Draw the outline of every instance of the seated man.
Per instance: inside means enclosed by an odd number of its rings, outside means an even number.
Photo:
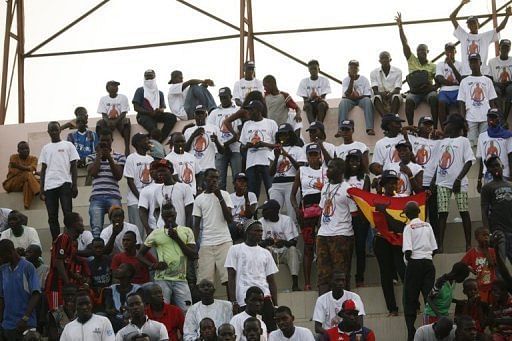
[[[18,153],[10,156],[7,175],[6,179],[3,183],[3,187],[6,192],[23,192],[23,201],[25,209],[28,209],[34,197],[40,193],[40,185],[39,180],[35,177],[38,175],[37,168],[37,157],[30,155],[30,149],[28,143],[24,141],[19,142],[17,147]]]
[[[449,106],[457,106],[457,98],[459,90],[459,85],[462,79],[461,72],[462,74],[462,64],[455,60],[456,49],[454,43],[447,43],[445,46],[445,53],[446,57],[444,61],[438,62],[436,66],[436,70],[435,81],[441,86],[438,97],[439,107],[439,122],[444,122],[449,112]],[[434,121],[434,128],[437,128],[437,121]]]
[[[141,237],[137,226],[133,224],[129,223],[125,221],[125,216],[123,208],[121,206],[113,205],[109,210],[108,214],[111,224],[106,227],[102,230],[100,234],[100,238],[104,240],[105,244],[107,244],[114,230],[114,228],[121,229],[116,237],[112,254],[114,255],[124,251],[123,242],[124,236],[126,232],[131,231],[135,234],[136,245],[142,245],[143,242]]]
[[[244,63],[244,77],[235,83],[233,89],[233,97],[237,106],[241,107],[245,100],[246,96],[250,93],[254,91],[259,91],[262,95],[264,92],[263,84],[261,80],[255,78],[255,65],[254,61],[248,61]]]
[[[230,321],[232,317],[232,304],[228,301],[214,299],[215,288],[213,282],[206,279],[202,279],[197,286],[201,300],[201,301],[194,304],[188,309],[185,318],[185,323],[183,329],[184,334],[183,339],[185,341],[195,341],[199,336],[200,322],[206,318],[211,318],[215,325],[221,325]]]
[[[384,51],[379,54],[379,62],[382,66],[372,71],[370,75],[370,80],[373,92],[373,100],[374,108],[381,117],[387,113],[398,114],[402,100],[400,93],[402,85],[402,72],[399,68],[390,65],[391,59],[390,52]]]
[[[503,122],[507,122],[512,100],[512,57],[509,56],[511,45],[511,41],[508,39],[502,39],[499,44],[500,48],[500,53],[497,57],[490,59],[488,65],[489,71],[493,81],[495,90],[498,96],[497,103],[498,107],[503,111]]]
[[[368,135],[375,135],[374,128],[374,122],[373,109],[370,98],[371,94],[370,84],[367,78],[358,74],[359,70],[359,62],[356,60],[350,60],[348,66],[348,77],[345,78],[342,83],[343,91],[342,98],[339,104],[339,127],[341,126],[341,122],[347,120],[348,113],[356,105],[361,107],[364,112],[366,127],[366,131]]]
[[[164,141],[169,135],[177,120],[174,114],[164,111],[166,107],[163,93],[159,90],[155,78],[155,71],[150,69],[145,71],[144,76],[144,85],[136,90],[132,102],[137,113],[137,122],[149,132],[151,132],[156,128],[158,122],[163,122],[163,126],[161,132],[161,138],[160,142]]]
[[[196,106],[201,105],[208,109],[208,113],[217,106],[213,97],[208,90],[208,86],[214,86],[214,82],[210,79],[205,79],[201,80],[197,79],[191,79],[185,82],[184,80],[182,71],[176,70],[171,72],[171,78],[168,83],[170,86],[168,94],[168,100],[170,109],[173,114],[181,120],[186,120],[193,119]]]
[[[86,108],[79,106],[80,107],[76,107],[74,111],[75,119],[72,119],[72,120],[65,123],[66,124],[61,125],[60,130],[62,131],[66,129],[76,129],[77,127],[76,122],[76,118],[80,116],[84,116],[87,118],[88,118],[88,114]]]
[[[3,239],[8,239],[12,241],[16,249],[20,249],[24,250],[33,244],[41,246],[41,242],[36,229],[31,227],[25,226],[27,222],[27,217],[21,213],[15,210],[14,210],[9,213],[8,220],[8,224],[9,228],[3,231],[0,236],[0,240]]]
[[[270,333],[268,340],[271,341],[297,340],[306,341],[311,341],[315,340],[311,330],[303,327],[295,326],[294,321],[295,318],[292,313],[289,307],[285,306],[281,306],[276,309],[275,316],[276,323],[279,329],[274,331]]]
[[[426,44],[419,44],[416,51],[417,56],[413,54],[409,45],[403,29],[401,15],[399,12],[395,19],[399,28],[399,32],[405,58],[407,59],[409,76],[408,74],[407,79],[410,88],[410,92],[407,96],[405,109],[408,125],[414,125],[414,111],[421,101],[427,102],[430,106],[432,116],[435,123],[437,120],[437,94],[434,86],[432,82],[434,78],[436,69],[436,65],[427,60],[428,48]]]
[[[300,268],[300,253],[296,247],[298,236],[297,228],[290,217],[279,213],[280,209],[279,203],[275,200],[271,199],[261,206],[262,212],[262,217],[259,221],[261,222],[263,229],[263,236],[260,245],[269,249],[277,263],[282,260],[288,265],[292,278],[292,291],[299,291],[298,282],[298,276]]]
[[[181,309],[176,306],[164,302],[162,290],[158,284],[151,284],[144,287],[145,292],[146,304],[145,312],[148,318],[160,322],[165,326],[169,336],[169,340],[178,340],[178,336],[184,335],[183,334],[184,315]]]
[[[338,314],[342,318],[338,325],[325,331],[329,341],[346,340],[350,340],[354,339],[356,340],[375,341],[375,335],[373,331],[363,326],[360,319],[358,317],[359,312],[354,301],[350,299],[343,302],[341,309]]]
[[[303,98],[304,104],[303,109],[307,115],[308,121],[310,124],[315,121],[323,122],[326,114],[329,108],[329,106],[325,99],[327,94],[331,92],[329,80],[325,77],[319,76],[320,69],[318,60],[310,60],[307,65],[311,77],[305,78],[300,82],[297,92],[297,95]]]
[[[118,90],[119,82],[111,80],[106,83],[106,89],[109,95],[101,97],[97,112],[102,115],[102,119],[97,122],[96,129],[97,132],[106,128],[113,132],[116,128],[119,131],[124,140],[125,150],[125,156],[129,155],[130,151],[130,146],[131,124],[130,119],[126,117],[127,114],[130,109],[128,99],[124,94],[118,94]]]
[[[436,322],[431,324],[427,324],[422,326],[417,329],[413,340],[419,341],[442,340],[454,340],[455,330],[452,320],[447,317],[442,317]]]
[[[77,151],[80,158],[77,162],[77,167],[82,168],[86,167],[86,158],[94,153],[95,153],[96,147],[98,143],[98,137],[97,133],[88,129],[88,115],[78,115],[75,121],[77,130],[68,134],[67,137],[67,141],[71,142],[75,147]]]

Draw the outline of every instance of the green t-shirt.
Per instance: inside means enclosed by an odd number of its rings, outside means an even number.
[[[429,62],[423,65],[420,62],[416,55],[415,55],[411,53],[410,57],[407,61],[409,74],[413,73],[414,71],[425,70],[427,71],[429,76],[429,80],[431,81],[434,79],[436,71],[436,64],[434,63]]]
[[[432,301],[441,315],[442,316],[448,316],[450,307],[452,302],[455,283],[451,283],[450,281],[446,280],[441,277],[434,286],[431,293],[434,297]],[[428,316],[436,316],[435,312],[432,309],[428,303],[427,303],[425,307],[424,314]]]
[[[158,271],[155,272],[155,280],[182,281],[186,281],[187,267],[187,259],[177,242],[176,242],[168,236],[168,228],[160,228],[152,231],[146,239],[144,243],[147,247],[152,247],[156,248],[158,260],[167,263],[168,267],[166,270]],[[176,228],[179,238],[186,244],[195,244],[195,241],[193,232],[189,227],[181,226],[177,226]]]

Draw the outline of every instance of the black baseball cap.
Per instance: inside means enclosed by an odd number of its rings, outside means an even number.
[[[472,21],[474,21],[478,22],[478,17],[474,16],[469,16],[466,21],[466,23],[468,23]]]
[[[480,61],[481,61],[481,57],[480,54],[476,53],[473,53],[468,56],[468,60],[476,59]]]
[[[244,63],[244,69],[254,69],[255,67],[255,62],[253,61],[248,61]]]
[[[341,122],[340,127],[341,128],[347,128],[354,129],[354,121],[352,120],[345,120]]]
[[[226,96],[230,96],[232,95],[231,91],[229,87],[223,87],[219,89],[219,93],[218,96],[221,97]]]
[[[261,209],[280,209],[281,207],[279,203],[274,199],[269,199],[271,200],[267,200],[264,204],[259,207]]]
[[[352,149],[347,152],[346,159],[348,159],[350,157],[356,157],[361,159],[363,154],[362,154],[361,150],[357,149]]]
[[[245,109],[254,110],[259,111],[257,112],[263,113],[265,110],[265,106],[261,101],[257,100],[252,100],[244,107]]]
[[[502,116],[500,111],[496,108],[492,108],[488,110],[487,116],[490,117],[488,116],[498,117]]]
[[[433,118],[430,116],[424,116],[420,118],[418,124],[419,125],[426,123],[428,123],[433,124],[434,122]]]
[[[244,180],[248,181],[248,178],[246,174],[241,172],[241,173],[236,174],[234,177],[234,181],[235,181],[239,179],[246,179]]]
[[[282,123],[278,128],[277,134],[278,133],[288,133],[293,132],[293,127],[288,123]]]
[[[392,122],[405,122],[405,120],[401,119],[399,115],[398,114],[394,114],[388,113],[389,114],[384,114],[382,118],[382,122],[387,122],[385,123]]]
[[[108,87],[110,85],[119,86],[120,84],[120,83],[114,80],[111,80],[106,83],[106,87]]]
[[[381,179],[399,179],[399,175],[398,174],[395,170],[389,169],[388,170],[384,170],[381,176]]]
[[[195,112],[206,112],[208,111],[206,107],[204,105],[200,104],[195,107]]]
[[[454,124],[464,124],[465,122],[465,120],[461,115],[457,114],[450,114],[447,118],[443,124],[444,125],[451,123]]]
[[[350,60],[348,64],[349,65],[354,65],[359,66],[359,62],[356,60]]]
[[[401,140],[403,141],[399,141],[395,146],[395,149],[397,149],[401,147],[407,147],[412,150],[412,145],[408,142],[404,140]]]
[[[308,131],[312,129],[318,129],[325,132],[325,127],[323,123],[319,121],[315,121],[311,123],[308,129],[305,130]]]
[[[306,154],[313,152],[321,153],[321,148],[318,144],[314,143],[312,143],[306,146]]]

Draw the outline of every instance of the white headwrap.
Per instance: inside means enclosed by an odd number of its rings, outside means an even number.
[[[144,86],[143,84],[144,94],[144,98],[147,100],[154,110],[159,108],[160,106],[160,99],[159,92],[156,81],[155,79],[151,79],[147,80],[144,80]]]

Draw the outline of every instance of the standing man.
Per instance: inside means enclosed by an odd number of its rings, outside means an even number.
[[[369,135],[376,135],[373,129],[374,125],[373,107],[370,99],[372,92],[371,93],[370,83],[367,78],[359,74],[359,62],[356,60],[350,60],[348,64],[348,76],[342,81],[343,93],[338,109],[339,113],[338,122],[338,126],[341,130],[341,123],[346,120],[349,112],[357,105],[363,110],[365,118],[366,132]]]
[[[251,219],[246,221],[244,225],[245,231],[245,242],[231,247],[227,255],[225,266],[228,272],[228,298],[233,304],[233,312],[240,312],[240,306],[238,302],[243,302],[250,298],[248,296],[248,291],[253,285],[263,291],[264,299],[262,314],[262,318],[270,332],[277,328],[274,319],[274,306],[277,306],[277,289],[274,276],[278,269],[269,251],[258,245],[262,239],[263,229],[260,222]]]
[[[408,70],[407,81],[410,88],[410,92],[407,96],[405,109],[408,125],[414,125],[414,111],[421,101],[425,101],[430,106],[431,114],[435,122],[437,119],[437,93],[433,84],[436,71],[436,65],[428,61],[427,56],[429,51],[427,44],[419,44],[416,51],[416,55],[413,54],[409,45],[405,34],[403,28],[401,13],[399,11],[395,19],[399,29],[399,33],[403,49],[403,52],[408,64]]]
[[[127,114],[130,109],[128,98],[122,94],[118,94],[118,90],[119,82],[113,80],[106,82],[106,89],[109,95],[101,97],[97,112],[102,115],[102,119],[97,122],[96,129],[97,132],[104,129],[108,129],[112,132],[117,129],[123,138],[125,147],[125,154],[127,157],[130,153],[130,146],[131,124],[130,119],[126,117]]]
[[[144,76],[144,86],[137,88],[132,101],[134,109],[137,113],[137,122],[142,126],[150,133],[155,129],[157,129],[157,122],[163,122],[163,126],[160,134],[161,138],[159,142],[164,141],[169,135],[177,120],[175,115],[173,113],[165,112],[164,111],[166,107],[163,93],[159,90],[155,78],[155,71],[150,69],[145,71]]]
[[[505,28],[509,17],[512,13],[512,10],[510,6],[506,8],[506,15],[500,25],[494,29],[479,34],[479,25],[478,18],[474,16],[469,16],[466,22],[469,32],[462,28],[457,21],[457,16],[461,8],[466,4],[470,2],[470,0],[462,0],[460,3],[450,15],[450,19],[455,29],[453,34],[461,43],[462,59],[463,70],[462,75],[467,75],[471,74],[471,70],[468,59],[471,54],[480,54],[483,63],[482,72],[484,74],[489,74],[487,66],[488,51],[490,43],[498,41],[499,37],[499,32]]]
[[[196,195],[197,190],[196,175],[200,170],[195,157],[192,154],[185,151],[186,140],[184,135],[179,132],[173,133],[171,138],[172,144],[172,150],[165,158],[173,164],[174,174],[177,178],[177,180],[185,184],[191,188],[193,195]]]
[[[244,77],[235,83],[233,89],[233,95],[235,102],[237,106],[241,107],[247,95],[248,94],[253,91],[259,91],[262,95],[264,92],[263,84],[261,80],[255,78],[255,65],[254,61],[247,61],[244,65]]]
[[[127,158],[122,154],[113,152],[111,147],[112,141],[112,132],[107,129],[100,131],[100,142],[97,147],[95,153],[87,157],[86,161],[88,173],[93,178],[92,185],[92,190],[90,198],[89,214],[92,233],[94,237],[99,237],[104,225],[104,217],[109,211],[112,206],[121,206],[121,195],[119,187],[119,182],[123,175],[123,169]]]
[[[128,189],[127,197],[128,217],[130,223],[138,226],[139,228],[140,235],[144,235],[144,230],[140,219],[138,210],[139,194],[142,189],[153,182],[150,171],[150,165],[154,160],[151,156],[147,154],[150,149],[148,136],[141,133],[137,133],[132,138],[132,145],[136,151],[127,157],[123,174],[126,178],[129,190]]]
[[[231,210],[233,207],[229,193],[219,189],[219,172],[215,169],[210,168],[206,170],[204,174],[206,186],[205,191],[196,197],[193,210],[194,222],[194,234],[197,241],[201,235],[201,244],[199,249],[198,272],[198,283],[203,279],[207,279],[213,282],[215,279],[216,270],[223,285],[227,285],[228,279],[228,272],[224,266],[229,249],[232,245],[232,241],[228,224],[231,224],[233,220]]]
[[[173,114],[181,120],[194,119],[194,111],[197,106],[201,105],[208,109],[208,113],[215,108],[216,104],[214,98],[208,90],[208,86],[214,86],[214,82],[210,79],[198,80],[200,79],[191,79],[185,82],[184,80],[182,71],[176,70],[171,72],[171,78],[168,83],[170,86],[168,94],[168,100],[170,109]]]
[[[496,93],[492,81],[481,73],[481,58],[479,54],[472,54],[468,57],[471,70],[471,74],[461,81],[457,99],[459,102],[459,114],[466,119],[469,130],[467,136],[473,146],[477,145],[478,136],[487,130],[486,114],[490,108],[496,108]]]
[[[445,53],[446,57],[444,61],[438,62],[436,66],[436,70],[435,79],[437,83],[441,85],[438,96],[439,108],[439,122],[444,122],[449,111],[449,106],[457,106],[457,98],[459,90],[459,85],[462,79],[461,73],[462,71],[462,64],[455,60],[456,49],[454,43],[447,43],[445,46]],[[434,128],[437,128],[437,120],[434,123]]]
[[[220,106],[211,111],[206,121],[206,125],[213,125],[219,129],[219,140],[224,147],[224,154],[219,153],[215,155],[215,168],[219,170],[220,174],[220,187],[222,190],[226,190],[227,167],[230,165],[232,175],[235,175],[241,172],[242,164],[242,159],[240,151],[240,143],[238,140],[239,127],[242,124],[240,120],[237,120],[231,124],[233,129],[236,134],[231,133],[231,132],[226,125],[231,123],[224,122],[228,117],[238,111],[238,107],[233,104],[232,99],[231,90],[227,87],[222,87],[219,91]]]
[[[33,265],[24,258],[20,257],[16,250],[12,241],[5,239],[0,241],[0,259],[3,265],[0,269],[0,311],[2,318],[2,335],[5,340],[22,341],[25,330],[37,327],[36,314],[36,306],[39,302],[41,295],[41,290],[39,277]]]
[[[311,77],[302,79],[297,90],[297,95],[303,98],[304,103],[303,110],[306,112],[308,121],[310,124],[315,121],[323,122],[327,113],[329,106],[325,99],[327,94],[331,93],[330,83],[328,79],[319,75],[320,69],[318,60],[310,60],[307,65]]]
[[[41,186],[42,190],[40,194],[41,200],[45,201],[48,215],[48,221],[53,240],[55,240],[60,233],[60,227],[58,214],[59,206],[59,200],[64,214],[72,212],[72,198],[76,198],[78,194],[77,179],[77,160],[79,160],[79,156],[74,145],[67,141],[62,141],[60,137],[60,124],[54,120],[48,123],[48,133],[51,139],[51,143],[44,145],[39,158],[39,164],[41,164]]]
[[[398,68],[389,64],[392,60],[389,52],[384,51],[379,54],[379,62],[382,66],[376,69],[371,72],[370,77],[371,86],[373,91],[373,102],[374,108],[381,117],[385,114],[388,113],[398,114],[402,101],[400,93],[402,84],[402,71]]]
[[[495,90],[498,96],[497,105],[502,111],[504,115],[502,119],[505,124],[507,122],[512,100],[512,57],[509,56],[511,45],[511,41],[508,39],[502,39],[499,44],[500,48],[500,52],[499,56],[489,60],[489,73],[493,81]]]

